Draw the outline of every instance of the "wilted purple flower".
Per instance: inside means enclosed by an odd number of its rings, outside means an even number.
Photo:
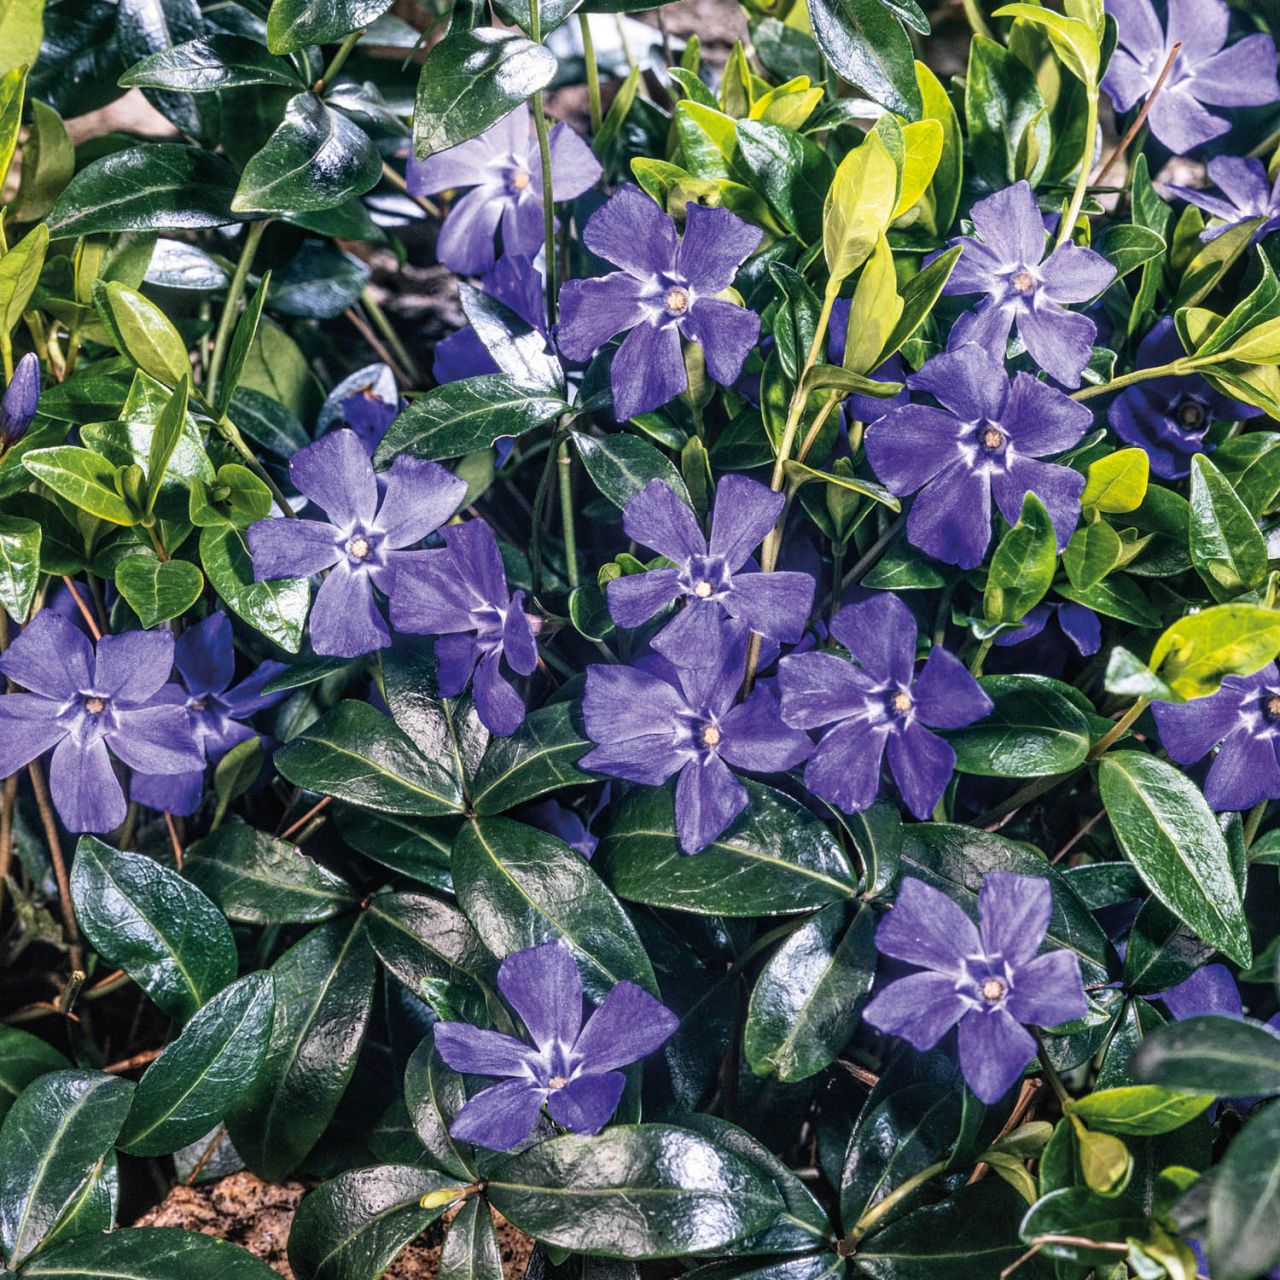
[[[942,409],[914,404],[890,411],[867,429],[865,444],[868,459],[881,481],[898,497],[918,491],[908,517],[908,538],[914,545],[943,562],[970,569],[981,563],[991,538],[991,498],[1011,526],[1019,519],[1025,494],[1035,492],[1052,518],[1060,552],[1065,547],[1078,520],[1085,477],[1070,468],[1038,460],[1075,446],[1093,421],[1089,408],[1023,371],[1010,382],[1000,361],[978,346],[967,345],[934,356],[908,380],[911,389],[930,393],[943,405]]]
[[[429,195],[452,189],[473,188],[454,205],[441,228],[437,244],[437,259],[457,274],[472,275],[488,271],[495,263],[494,237],[501,225],[503,253],[534,257],[542,246],[545,236],[541,162],[528,105],[522,102],[513,112],[475,138],[419,161],[410,157],[405,175],[411,195]],[[573,200],[595,184],[603,169],[584,140],[563,121],[551,128],[550,143],[553,201]]]
[[[0,695],[0,777],[7,777],[53,748],[49,779],[53,802],[68,831],[101,833],[112,830],[125,820],[126,802],[107,749],[128,767],[147,773],[186,772],[203,767],[202,752],[194,740],[187,714],[165,687],[173,663],[174,641],[170,633],[137,631],[101,638],[96,647],[75,625],[43,609],[0,656],[0,673],[27,691]]]
[[[1051,620],[1056,620],[1059,628],[1081,656],[1090,656],[1098,652],[1101,645],[1101,625],[1098,616],[1092,609],[1074,602],[1064,602],[1056,604],[1043,603],[1036,606],[1022,618],[1021,628],[1002,632],[995,637],[994,644],[999,647],[1012,647],[1031,640],[1040,635]]]
[[[439,1022],[434,1028],[435,1047],[448,1066],[466,1074],[505,1078],[467,1100],[449,1128],[451,1137],[497,1150],[510,1150],[531,1134],[543,1105],[554,1122],[577,1133],[596,1134],[613,1116],[625,1086],[626,1076],[617,1069],[654,1053],[680,1025],[678,1017],[642,988],[626,980],[617,983],[583,1025],[583,987],[570,948],[558,939],[508,956],[500,966],[496,985],[520,1018],[533,1045],[495,1031],[455,1022]]]
[[[1276,46],[1269,35],[1248,35],[1225,50],[1230,14],[1223,0],[1170,0],[1165,31],[1150,0],[1105,0],[1105,9],[1117,21],[1119,46],[1113,54],[1102,82],[1117,112],[1127,112],[1152,92],[1176,42],[1182,46],[1159,93],[1155,97],[1147,119],[1154,137],[1180,155],[1230,130],[1228,121],[1207,111],[1203,105],[1237,107],[1263,105],[1280,99],[1276,75]]]
[[[673,219],[636,186],[621,187],[588,221],[581,237],[590,251],[623,269],[603,277],[569,281],[561,288],[558,345],[567,358],[584,361],[614,336],[627,332],[610,365],[615,418],[622,421],[664,405],[685,390],[688,382],[679,339],[687,338],[701,345],[710,377],[725,387],[735,382],[759,334],[759,316],[716,296],[730,286],[739,268],[759,244],[763,233],[726,209],[688,203],[684,237],[678,237]]]
[[[1115,279],[1115,267],[1097,253],[1069,242],[1045,255],[1046,239],[1044,224],[1030,184],[1025,179],[975,203],[970,214],[978,236],[954,239],[963,250],[942,292],[947,295],[986,294],[976,309],[961,316],[950,331],[949,347],[975,342],[1001,361],[1013,326],[1036,364],[1065,386],[1078,387],[1097,332],[1095,323],[1086,316],[1067,310],[1064,304],[1083,303],[1100,294]]]
[[[441,530],[447,547],[405,556],[398,570],[396,594],[391,599],[391,618],[398,631],[436,636],[437,684],[441,697],[459,696],[474,675],[474,697],[479,718],[492,733],[506,736],[515,731],[524,718],[524,705],[518,693],[500,672],[503,659],[519,675],[532,675],[538,660],[534,628],[523,607],[524,591],[510,593],[501,556],[491,528],[481,520],[473,520]]]
[[[884,593],[841,609],[831,621],[831,632],[850,654],[852,662],[827,651],[784,656],[777,668],[784,722],[804,731],[830,726],[812,752],[805,770],[805,784],[811,792],[846,812],[860,812],[871,806],[879,790],[882,759],[887,748],[890,768],[909,810],[922,820],[930,816],[954,771],[955,750],[929,728],[957,729],[984,717],[994,705],[961,662],[940,646],[934,646],[922,670],[915,672],[917,627],[909,609],[894,595]]]
[[[732,770],[768,774],[792,768],[807,756],[812,746],[807,736],[783,724],[774,692],[759,684],[742,704],[735,701],[742,679],[744,646],[740,643],[725,648],[714,634],[710,647],[687,655],[699,664],[675,666],[661,657],[649,661],[644,669],[614,665],[588,666],[582,710],[588,736],[598,745],[579,762],[584,768],[648,786],[659,786],[678,773],[675,797],[676,826],[683,852],[694,855],[720,836],[747,805],[747,792]]]
[[[1087,1008],[1078,961],[1072,952],[1060,949],[1036,956],[1048,930],[1052,904],[1050,887],[1046,879],[996,871],[986,874],[978,896],[978,928],[951,898],[917,879],[903,879],[893,907],[878,925],[876,943],[880,953],[917,966],[922,970],[889,983],[865,1008],[864,1020],[887,1034],[898,1035],[920,1050],[930,1049],[958,1022],[959,1063],[969,1087],[981,1101],[993,1105],[1010,1090],[1037,1049],[1025,1025],[1054,1026],[1085,1016]]]
[[[1189,475],[1192,456],[1209,450],[1204,438],[1213,421],[1243,421],[1259,415],[1263,410],[1236,401],[1215,390],[1198,374],[1152,378],[1122,390],[1108,409],[1108,423],[1123,442],[1143,449],[1147,453],[1152,471],[1163,479],[1180,479]],[[1186,354],[1177,334],[1173,317],[1162,317],[1141,342],[1136,353],[1136,367],[1140,369],[1164,365]]]
[[[15,445],[25,434],[36,412],[40,390],[40,371],[38,357],[30,353],[20,358],[0,405],[0,454]]]
[[[776,522],[785,502],[782,495],[745,476],[729,474],[718,482],[709,541],[704,535],[691,509],[661,480],[653,480],[624,507],[623,526],[627,536],[672,561],[672,566],[616,578],[605,588],[611,616],[617,625],[637,627],[674,600],[683,600],[685,607],[652,641],[653,648],[675,661],[701,653],[716,640],[713,633],[727,622],[735,635],[750,630],[779,641],[794,642],[801,637],[812,606],[815,580],[808,574],[791,571],[759,573],[750,556]]]
[[[1274,183],[1268,182],[1266,170],[1260,160],[1250,157],[1217,156],[1209,160],[1207,167],[1209,177],[1221,190],[1226,198],[1214,196],[1203,190],[1169,183],[1164,189],[1169,193],[1180,196],[1220,221],[1199,233],[1202,241],[1211,241],[1242,222],[1257,218],[1264,220],[1254,232],[1253,239],[1255,243],[1280,224],[1280,173]]]
[[[1214,811],[1244,811],[1265,800],[1280,799],[1280,671],[1274,661],[1250,676],[1228,676],[1216,693],[1180,704],[1155,702],[1152,709],[1163,746],[1178,764],[1192,764],[1205,756],[1221,743],[1204,785],[1205,798]]]
[[[466,483],[436,463],[400,455],[386,474],[382,494],[368,454],[354,431],[340,428],[295,454],[289,466],[294,486],[326,514],[329,520],[271,518],[255,523],[248,531],[256,581],[309,576],[329,569],[311,610],[310,633],[315,653],[350,658],[386,646],[391,639],[374,597],[374,586],[389,597],[406,550],[437,529],[457,508],[466,492]]]
[[[179,682],[164,687],[187,712],[192,736],[209,764],[215,764],[233,747],[255,734],[245,721],[255,713],[277,703],[285,693],[263,695],[263,686],[287,667],[273,659],[262,662],[250,676],[232,687],[235,671],[235,654],[231,624],[220,610],[187,629],[178,637],[174,647],[174,662]],[[131,799],[150,808],[181,815],[192,814],[200,802],[204,772],[199,770],[158,774],[134,773],[130,790]]]

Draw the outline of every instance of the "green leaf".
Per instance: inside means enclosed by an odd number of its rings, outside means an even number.
[[[137,291],[117,282],[96,281],[94,287],[94,302],[115,346],[141,369],[167,387],[177,388],[184,377],[189,377],[191,366],[185,342],[161,309]]]
[[[115,524],[129,526],[138,522],[134,512],[115,487],[117,469],[97,452],[73,446],[58,446],[53,448],[32,450],[22,455],[22,464],[30,474],[71,503],[92,515]]]
[[[657,995],[653,968],[628,916],[585,859],[549,833],[503,818],[477,818],[460,830],[452,851],[452,870],[458,902],[491,952],[500,957],[555,939],[562,939],[572,947],[589,997],[600,1001],[618,981],[626,979]]]
[[[740,917],[766,916],[813,910],[854,896],[855,884],[844,853],[825,826],[789,797],[755,782],[746,782],[749,800],[746,810],[719,839],[692,858],[683,852],[676,834],[671,789],[638,788],[624,798],[591,864],[616,893],[626,900],[701,914]]]
[[[270,974],[257,971],[225,988],[195,1015],[182,1032],[147,1069],[133,1093],[132,1104],[117,1144],[131,1155],[168,1155],[210,1133],[255,1079],[265,1056],[274,1010],[274,993]]]
[[[1095,238],[1092,248],[1112,263],[1116,270],[1116,280],[1121,278],[1149,262],[1158,261],[1166,250],[1166,243],[1162,236],[1153,230],[1133,223],[1111,224]]]
[[[976,175],[982,188],[997,191],[1025,177],[1035,184],[1048,162],[1051,140],[1047,109],[1034,72],[1006,47],[980,34],[971,40],[965,86],[965,114],[970,150]],[[1035,156],[1029,166],[1023,156]]]
[[[15,1027],[0,1027],[0,1122],[23,1091],[35,1079],[50,1072],[66,1069],[70,1065],[63,1055],[45,1041]]]
[[[691,505],[687,488],[679,472],[671,462],[652,445],[636,436],[621,431],[599,438],[575,431],[573,437],[585,469],[600,492],[619,509],[654,479],[662,480],[684,502]]]
[[[815,39],[825,58],[843,79],[860,89],[872,100],[910,120],[917,120],[922,113],[921,95],[916,81],[911,43],[905,31],[888,6],[877,0],[809,0],[809,16]]]
[[[1075,530],[1062,556],[1063,566],[1073,586],[1079,590],[1087,591],[1095,587],[1119,566],[1124,556],[1124,543],[1109,523],[1096,516]]]
[[[228,1131],[237,1150],[252,1170],[268,1181],[281,1181],[306,1156],[328,1126],[351,1077],[371,1014],[376,965],[360,917],[333,920],[314,929],[276,960],[270,971],[275,987],[275,1008],[266,1058],[252,1086],[227,1117]]]
[[[75,164],[74,148],[59,113],[43,102],[31,99],[32,118],[29,135],[23,146],[19,194],[11,213],[15,220],[24,223],[43,219],[73,176]]]
[[[826,195],[823,210],[823,247],[830,274],[827,290],[833,296],[841,282],[867,260],[891,220],[898,193],[900,177],[897,165],[878,134],[873,131],[841,161]],[[878,0],[870,0],[878,8]]]
[[[247,623],[288,652],[295,653],[300,650],[310,599],[310,587],[307,579],[281,579],[255,583],[251,555],[243,529],[229,525],[202,529],[199,544],[201,561],[210,583],[227,606]]]
[[[416,1134],[438,1167],[467,1185],[476,1179],[476,1151],[472,1145],[451,1136],[449,1130],[466,1100],[466,1093],[462,1076],[448,1067],[435,1049],[433,1036],[425,1036],[411,1056],[404,1075],[404,1097]]]
[[[484,1196],[474,1196],[463,1205],[451,1224],[443,1246],[437,1280],[501,1280],[504,1275],[502,1256],[488,1203]]]
[[[1142,1041],[1130,1064],[1135,1079],[1169,1088],[1221,1097],[1280,1095],[1280,1036],[1262,1023],[1220,1015],[1200,1015],[1157,1028]]]
[[[250,86],[281,86],[297,90],[303,85],[289,63],[271,54],[259,41],[233,34],[218,34],[186,41],[158,51],[137,61],[118,81],[122,86],[167,90],[172,92],[201,93]]]
[[[815,243],[823,232],[820,211],[834,175],[834,165],[824,151],[808,138],[794,130],[752,119],[738,119],[735,126],[737,151],[741,164],[749,173],[752,185],[763,195],[784,226],[797,233],[805,244]]]
[[[201,597],[205,579],[197,566],[187,561],[174,559],[162,561],[152,554],[128,555],[116,568],[114,583],[128,604],[134,611],[145,629],[183,614]]]
[[[0,514],[0,605],[14,622],[21,624],[26,620],[39,581],[42,528],[36,521],[16,516]]]
[[[427,817],[463,811],[461,781],[438,759],[425,757],[406,734],[368,703],[344,700],[276,753],[275,764],[282,775],[297,786],[378,811]]]
[[[997,777],[1036,777],[1068,772],[1084,762],[1090,746],[1089,722],[1081,710],[1049,681],[1035,676],[992,676],[979,681],[994,704],[993,710],[977,723],[945,734],[957,755],[956,769],[963,773]]]
[[[502,435],[519,436],[568,409],[562,398],[522,387],[504,374],[487,374],[441,385],[414,399],[389,428],[375,453],[375,465],[385,465],[402,453],[433,460],[458,457],[489,447]]]
[[[1079,17],[1063,15],[1036,4],[1026,3],[1006,4],[994,12],[993,16],[1019,19],[1037,26],[1045,33],[1059,58],[1075,77],[1087,86],[1097,86],[1101,54],[1097,29]]]
[[[1128,936],[1125,955],[1124,990],[1139,995],[1157,995],[1184,981],[1212,956],[1213,948],[1198,939],[1157,898],[1149,898],[1143,904]]]
[[[479,815],[497,814],[551,791],[592,782],[593,776],[577,768],[575,763],[592,747],[575,722],[574,703],[558,701],[531,712],[512,736],[491,738],[471,787],[472,805]]]
[[[689,1131],[670,1125],[615,1126],[596,1136],[566,1135],[540,1143],[507,1162],[488,1179],[487,1194],[494,1206],[519,1229],[555,1247],[635,1260],[717,1252],[738,1238],[761,1229],[785,1208],[777,1186],[761,1167]]]
[[[0,76],[0,172],[7,175],[19,138],[28,69],[28,65],[5,66],[4,74]]]
[[[1053,1191],[1039,1200],[1025,1216],[1020,1227],[1022,1241],[1029,1242],[1041,1236],[1060,1236],[1065,1240],[1045,1244],[1041,1252],[1050,1257],[1082,1265],[1114,1263],[1118,1254],[1094,1248],[1075,1240],[1122,1243],[1130,1236],[1144,1238],[1148,1230],[1147,1217],[1131,1199],[1121,1196],[1103,1196],[1086,1187],[1070,1187]]]
[[[45,1073],[28,1086],[7,1113],[0,1134],[0,1249],[9,1265],[15,1269],[36,1251],[75,1202],[101,1162],[108,1156],[128,1110],[133,1083],[98,1072],[71,1070]]]
[[[8,335],[18,324],[29,305],[44,265],[49,241],[48,227],[40,223],[0,259],[0,334]]]
[[[1136,1085],[1098,1090],[1072,1102],[1071,1112],[1091,1128],[1107,1133],[1135,1136],[1150,1136],[1166,1133],[1181,1127],[1205,1111],[1212,1101],[1210,1097],[1173,1091],[1154,1085]]]
[[[237,955],[231,931],[218,909],[194,885],[145,855],[116,850],[87,834],[79,839],[71,875],[71,894],[80,928],[102,958],[126,972],[167,1015],[186,1020],[237,976]]]
[[[1267,576],[1268,562],[1267,546],[1256,522],[1227,480],[1206,455],[1197,455],[1191,460],[1191,507],[1189,546],[1192,562],[1214,596],[1224,601],[1247,590],[1260,588]]]
[[[1083,508],[1092,508],[1107,514],[1120,514],[1136,510],[1142,503],[1147,493],[1150,465],[1146,451],[1139,448],[1128,448],[1111,453],[1091,463],[1086,474],[1086,484],[1081,500]]]
[[[843,903],[835,903],[822,909],[788,938],[769,959],[752,990],[744,1034],[744,1052],[754,1072],[789,1082],[805,1079],[828,1067],[854,1032],[874,977],[877,955],[874,944],[875,912],[863,903],[851,915]]]
[[[218,384],[215,408],[219,414],[225,415],[229,409],[258,334],[262,312],[270,290],[271,272],[266,271],[258,288],[247,304],[237,323],[230,345],[222,379]]]
[[[238,175],[226,159],[198,147],[167,143],[154,143],[114,152],[90,163],[71,180],[48,214],[47,224],[54,239],[134,231],[176,231],[223,225],[240,220],[231,207]]]
[[[147,484],[145,514],[151,514],[175,450],[183,434],[190,391],[190,373],[184,373],[176,384],[176,388],[157,419],[153,430],[146,468]]]
[[[272,0],[267,22],[267,41],[269,50],[275,54],[293,53],[309,44],[336,43],[350,34],[369,26],[389,9],[391,0]]]
[[[475,286],[464,281],[459,283],[459,296],[462,307],[476,334],[502,373],[508,376],[519,386],[561,397],[564,390],[564,373],[559,361],[549,349],[544,335],[499,301]]]
[[[1209,1250],[1214,1280],[1249,1280],[1270,1270],[1280,1259],[1280,1235],[1273,1229],[1280,1211],[1280,1107],[1273,1103],[1254,1113],[1232,1142],[1213,1174],[1209,1203]]]
[[[22,1271],[23,1280],[101,1280],[104,1276],[114,1280],[277,1280],[277,1273],[245,1250],[225,1240],[197,1232],[168,1228],[134,1228],[106,1234],[96,1233],[60,1245],[28,1263]]]
[[[422,66],[413,113],[413,153],[420,160],[436,152],[451,148],[487,130],[552,80],[558,67],[555,56],[548,50],[517,33],[503,31],[490,27],[451,30],[430,52]]]
[[[1217,691],[1226,675],[1251,675],[1280,654],[1280,615],[1277,611],[1244,604],[1225,604],[1207,608],[1182,618],[1168,627],[1156,641],[1149,666],[1176,694],[1185,699],[1207,696]]]
[[[1098,784],[1107,814],[1122,850],[1155,896],[1198,936],[1247,967],[1253,957],[1249,935],[1225,840],[1200,790],[1175,767],[1136,751],[1110,751],[1099,761]]]
[[[1044,504],[1034,492],[1028,491],[1024,497],[1019,521],[1000,540],[992,557],[983,598],[985,618],[990,622],[1013,622],[1021,620],[1045,595],[1052,583],[1057,557],[1055,528]]]

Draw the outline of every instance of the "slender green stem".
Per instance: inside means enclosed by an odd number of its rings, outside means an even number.
[[[1032,1027],[1030,1029],[1037,1046],[1037,1054],[1045,1076],[1064,1110],[1070,1101],[1070,1097],[1049,1058],[1046,1046],[1038,1028]]]
[[[844,1257],[852,1254],[857,1244],[873,1227],[901,1205],[905,1200],[933,1178],[946,1171],[949,1161],[943,1160],[930,1165],[906,1180],[864,1212],[840,1244],[839,1251]]]
[[[583,49],[590,108],[591,131],[593,138],[600,133],[603,117],[599,71],[595,53],[589,14],[579,11],[578,18]]]
[[[562,441],[557,451],[557,465],[562,525],[568,581],[571,590],[578,588],[579,579],[572,485],[572,459],[567,443]]]
[[[554,198],[548,124],[541,89],[533,93],[531,100],[539,148],[542,183],[542,193],[544,220],[546,306],[549,325],[554,325],[557,317],[557,300]],[[542,44],[540,5],[539,0],[529,0],[529,38],[536,44]]]
[[[888,528],[859,559],[845,575],[842,586],[846,587],[856,582],[870,570],[904,526],[907,517],[899,515]]]
[[[238,429],[225,414],[215,420],[215,429],[241,456],[251,471],[265,484],[283,515],[288,518],[296,518],[296,514],[283,493],[241,435]]]
[[[1149,705],[1151,699],[1141,696],[1103,737],[1099,739],[1089,751],[1087,759],[1091,761],[1100,758],[1118,740],[1123,736]]]
[[[543,529],[543,517],[546,501],[557,464],[558,448],[564,433],[558,426],[550,441],[543,467],[534,495],[532,507],[532,525],[529,556],[530,560],[532,593],[535,598],[541,593],[543,578],[543,555],[542,551]]]
[[[424,380],[422,372],[411,354],[405,346],[385,312],[373,297],[370,289],[366,287],[361,294],[361,303],[378,329],[405,371],[416,385],[420,386]]]
[[[1093,167],[1094,153],[1097,137],[1099,91],[1097,85],[1086,85],[1087,108],[1086,115],[1084,150],[1076,183],[1068,208],[1059,228],[1056,244],[1059,248],[1071,239],[1088,189],[1090,175]]]
[[[976,34],[990,40],[994,38],[991,30],[981,10],[978,0],[963,0],[963,9],[972,31]]]
[[[993,642],[990,637],[982,640],[969,667],[970,673],[976,677],[981,676],[984,662],[992,646]]]
[[[1187,357],[1181,357],[1166,364],[1136,370],[1100,385],[1085,387],[1071,393],[1071,398],[1078,401],[1083,401],[1113,392],[1146,380],[1167,376],[1181,376],[1194,371],[1195,364]]]
[[[270,219],[250,223],[242,251],[230,284],[217,329],[205,387],[205,394],[211,403],[216,402],[217,385],[224,365],[240,308],[240,304],[251,267],[263,235]]]
[[[1268,800],[1263,800],[1254,806],[1250,811],[1244,823],[1243,835],[1246,849],[1250,848],[1256,837],[1258,829],[1264,817],[1268,804]]]
[[[335,79],[364,33],[363,28],[349,34],[343,41],[318,80],[312,87],[314,93],[319,94]]]

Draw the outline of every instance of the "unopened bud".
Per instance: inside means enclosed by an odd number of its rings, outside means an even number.
[[[455,1186],[438,1189],[427,1193],[421,1197],[419,1204],[422,1209],[427,1210],[438,1208],[449,1204],[467,1194],[468,1186]]]
[[[27,354],[20,360],[0,405],[0,452],[9,449],[23,437],[36,413],[40,388],[40,374],[38,358],[33,354]]]

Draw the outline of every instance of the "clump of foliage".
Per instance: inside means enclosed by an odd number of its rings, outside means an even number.
[[[1280,1266],[1279,809],[1280,95],[1269,5],[966,2],[963,40],[912,0],[746,3],[749,37],[713,72],[694,39],[602,83],[594,46],[646,0],[509,0],[389,13],[389,0],[0,0],[0,316],[0,885],[5,973],[0,1048],[0,1255],[21,1279],[253,1280],[273,1273],[235,1245],[190,1232],[129,1227],[158,1189],[239,1170],[308,1181],[288,1245],[298,1280],[373,1280],[430,1223],[447,1218],[441,1277],[502,1280],[493,1209],[536,1242],[530,1276],[611,1280],[689,1273],[703,1280],[986,1280],[1017,1276],[1255,1280]],[[427,350],[411,306],[380,306],[370,262],[448,267],[468,324]],[[73,146],[62,120],[108,103],[136,87],[175,127],[165,141],[111,134]],[[591,129],[551,118],[547,94],[573,76],[582,51]]]

